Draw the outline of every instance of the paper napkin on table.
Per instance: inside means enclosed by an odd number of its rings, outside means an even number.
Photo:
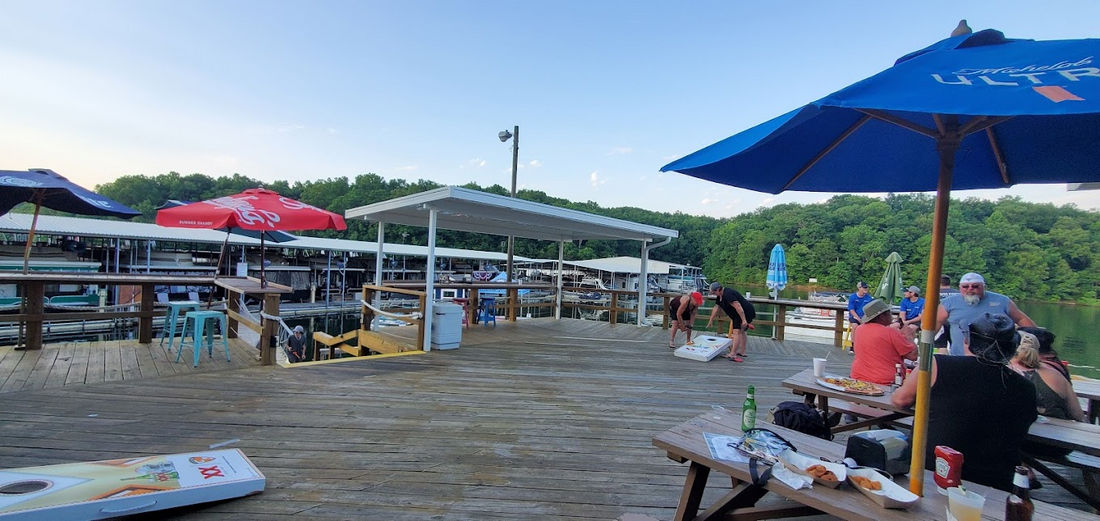
[[[781,464],[776,464],[772,470],[772,477],[778,479],[793,489],[797,490],[803,488],[812,488],[812,478],[792,471]]]

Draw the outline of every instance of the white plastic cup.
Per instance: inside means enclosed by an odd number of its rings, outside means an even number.
[[[948,488],[948,511],[953,518],[957,521],[981,521],[981,516],[985,500],[984,496],[957,487]]]
[[[824,376],[826,358],[813,358],[813,373],[815,377],[820,378]]]

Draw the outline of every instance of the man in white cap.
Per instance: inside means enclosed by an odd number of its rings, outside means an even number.
[[[292,335],[287,339],[287,353],[288,361],[292,363],[300,362],[305,360],[305,345],[304,328],[300,325],[294,327]]]
[[[947,352],[952,355],[964,355],[963,347],[964,331],[968,331],[969,325],[987,313],[1008,315],[1018,326],[1035,326],[1033,320],[1020,310],[1010,298],[1004,295],[986,290],[984,278],[978,273],[970,272],[962,276],[959,283],[959,293],[949,296],[942,301],[937,313],[937,330],[946,324],[950,329],[950,344]]]

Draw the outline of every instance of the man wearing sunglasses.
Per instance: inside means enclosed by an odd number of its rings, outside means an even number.
[[[979,274],[971,272],[962,276],[959,285],[959,293],[950,295],[941,302],[937,315],[937,330],[946,323],[950,329],[951,342],[947,352],[952,355],[963,355],[964,351],[961,342],[954,339],[963,339],[963,328],[988,313],[1008,315],[1019,326],[1035,326],[1034,322],[1025,313],[1021,311],[1009,297],[990,291],[986,291],[984,278]]]

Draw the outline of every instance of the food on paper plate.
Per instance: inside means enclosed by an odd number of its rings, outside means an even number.
[[[882,484],[879,482],[865,477],[859,476],[852,476],[851,479],[859,486],[866,489],[876,491],[882,489]]]
[[[816,464],[805,469],[806,473],[812,476],[812,477],[826,481],[838,481],[837,476],[831,471],[822,465]]]

